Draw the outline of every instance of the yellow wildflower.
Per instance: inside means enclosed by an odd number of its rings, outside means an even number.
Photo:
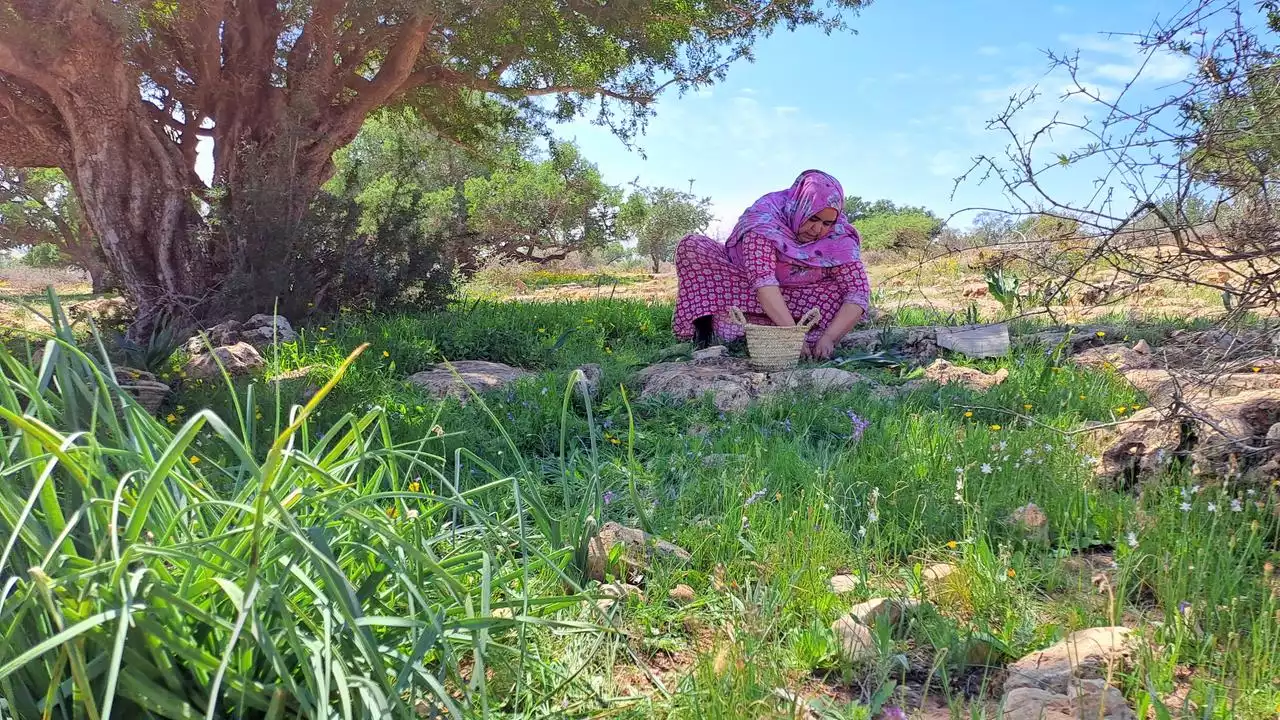
[[[389,352],[384,350],[382,353],[382,355],[384,358],[388,358],[389,356]]]
[[[1029,411],[1033,409],[1033,405],[1028,403],[1023,405],[1024,410]]]
[[[386,514],[389,518],[394,519],[399,516],[399,512],[398,508],[393,505],[386,509]]]
[[[782,496],[781,492],[777,492],[775,495],[775,499],[776,501],[780,501],[782,500]]]
[[[1126,413],[1129,409],[1125,406],[1120,406],[1115,409],[1116,414],[1122,415]]]
[[[1251,368],[1252,373],[1260,373],[1261,371],[1261,367],[1256,366]]]
[[[1106,336],[1106,333],[1103,331],[1098,331],[1095,333],[1097,337],[1102,338]]]
[[[972,411],[967,411],[963,414],[965,418],[972,418],[974,414]]]
[[[409,482],[408,489],[411,492],[419,492],[421,488],[421,484],[417,481]]]
[[[189,462],[194,465],[201,462],[201,458],[195,455],[189,456]]]
[[[320,332],[326,332],[328,328],[325,326],[321,326],[318,328]]]
[[[175,424],[178,418],[175,414],[171,413],[164,419],[170,424]]]
[[[1013,568],[1009,568],[1006,573],[1008,578],[1012,578],[1011,579],[1016,577],[1016,572]]]
[[[958,548],[958,542],[953,540],[947,542],[946,545],[948,549],[954,550]]]
[[[1002,426],[998,424],[994,424],[990,425],[990,430],[993,431],[1000,431],[1002,428]]]
[[[1087,399],[1087,396],[1083,394],[1079,395],[1079,400],[1083,401]]]

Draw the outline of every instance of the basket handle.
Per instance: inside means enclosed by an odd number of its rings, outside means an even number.
[[[821,318],[820,308],[814,307],[804,314],[800,320],[798,325],[806,330],[810,330],[820,322]]]
[[[728,311],[729,318],[732,323],[743,326],[747,326],[748,322],[740,308],[735,306],[729,308]]]

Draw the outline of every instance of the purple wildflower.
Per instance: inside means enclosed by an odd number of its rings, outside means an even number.
[[[896,706],[885,707],[881,715],[881,720],[907,720],[908,717],[904,710]]]
[[[860,417],[850,409],[845,412],[851,422],[851,432],[850,439],[855,442],[860,440],[869,425],[869,421]]]
[[[768,492],[768,488],[762,488],[762,489],[753,493],[745,502],[745,506],[749,506],[757,502],[765,496]]]
[[[792,433],[792,425],[791,420],[788,418],[783,421],[784,430],[788,433]]]
[[[603,493],[602,499],[604,504],[607,505],[611,504],[616,498],[616,494],[610,490]]]
[[[1186,616],[1188,612],[1191,608],[1191,604],[1187,601],[1179,601],[1178,610],[1181,615]]]
[[[611,429],[614,424],[611,418],[607,418],[603,421],[602,426],[605,429]]]

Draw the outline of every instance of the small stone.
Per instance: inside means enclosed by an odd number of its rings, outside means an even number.
[[[924,380],[934,382],[940,385],[959,384],[975,392],[985,392],[1007,380],[1009,373],[1007,369],[1002,368],[995,373],[990,375],[974,368],[959,366],[942,359],[937,359],[924,370]],[[918,381],[910,381],[909,386]]]
[[[1105,676],[1108,665],[1119,664],[1128,657],[1134,642],[1132,631],[1124,626],[1092,628],[1075,632],[1060,642],[1046,649],[1029,654],[1008,667],[1008,676],[1005,682],[1005,691],[1020,688],[1039,688],[1064,695],[1069,685],[1076,679],[1094,679]]]
[[[1048,517],[1035,503],[1030,503],[1015,510],[1009,520],[1010,524],[1019,529],[1029,540],[1047,541],[1049,538]]]
[[[668,597],[677,604],[682,606],[692,603],[696,598],[695,592],[689,585],[683,584],[679,584],[668,591]]]
[[[576,368],[576,383],[580,391],[590,398],[595,399],[599,397],[603,375],[602,367],[598,364],[586,364]],[[574,399],[581,400],[580,394]]]
[[[585,573],[588,578],[604,582],[610,555],[614,546],[622,546],[621,559],[622,569],[629,577],[643,573],[654,558],[661,558],[680,563],[688,562],[692,557],[687,551],[669,542],[655,538],[642,530],[626,527],[612,521],[606,523],[595,537],[589,541]]]
[[[428,370],[414,374],[408,379],[409,383],[419,386],[435,397],[440,398],[452,396],[464,402],[469,398],[468,387],[480,393],[503,389],[522,379],[530,377],[532,373],[500,363],[471,360],[465,360],[446,364],[437,364]]]
[[[695,362],[703,362],[718,359],[727,356],[727,348],[722,345],[716,345],[692,352],[692,357]]]
[[[1135,716],[1122,692],[1118,689],[1109,685],[1102,679],[1086,679],[1072,682],[1068,687],[1066,695],[1073,705],[1073,710],[1078,717],[1087,718],[1102,718],[1106,720],[1134,720]]]
[[[1266,437],[1267,441],[1274,444],[1276,443],[1280,443],[1280,422],[1279,422],[1272,425],[1268,430]]]
[[[235,376],[251,374],[264,366],[265,361],[254,346],[243,342],[232,345],[215,347],[211,353],[206,352],[198,354],[190,358],[183,369],[191,378],[209,380],[221,377],[222,368],[230,375]]]
[[[1151,355],[1152,349],[1148,342],[1144,339],[1139,339],[1133,346],[1132,350],[1137,353],[1144,355]]]
[[[925,568],[921,575],[926,584],[936,583],[940,583],[956,571],[953,565],[945,563],[938,563]]]
[[[860,580],[857,576],[849,574],[839,574],[832,577],[829,582],[833,592],[837,594],[848,594],[856,591],[861,584]]]
[[[856,663],[875,659],[879,655],[874,636],[869,628],[847,614],[834,622],[831,629],[839,644],[843,657],[850,662]]]
[[[643,594],[639,587],[635,585],[627,583],[616,582],[607,584],[601,586],[600,591],[602,596],[613,599],[623,599],[634,596],[643,600]]]
[[[869,627],[873,627],[879,622],[883,621],[891,625],[896,625],[901,618],[902,608],[894,601],[884,598],[874,598],[856,605],[849,611],[848,616]]]
[[[1064,695],[1051,692],[1036,688],[1017,688],[1007,693],[1001,704],[1000,720],[1077,720],[1071,710],[1070,700]]]

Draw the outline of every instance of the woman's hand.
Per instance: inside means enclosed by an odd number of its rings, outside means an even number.
[[[815,358],[825,360],[829,359],[833,356],[835,348],[835,340],[829,337],[824,335],[813,346],[811,355]]]

